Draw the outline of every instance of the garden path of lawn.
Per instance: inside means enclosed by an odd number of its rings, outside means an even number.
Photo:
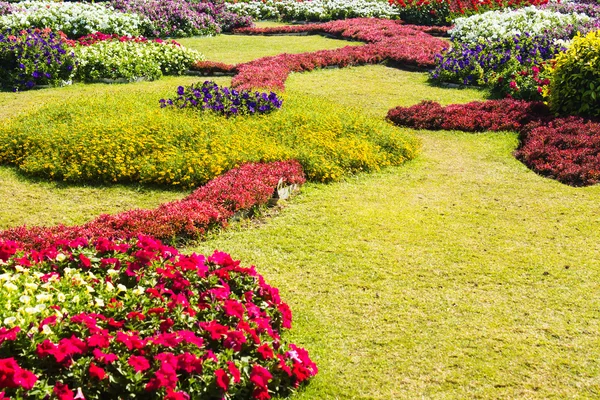
[[[217,248],[231,253],[245,264],[254,264],[277,287],[294,312],[295,320],[289,339],[307,348],[321,370],[297,399],[531,398],[597,398],[600,394],[600,283],[600,187],[572,188],[534,174],[510,155],[518,144],[515,133],[420,132],[416,133],[423,141],[423,155],[406,165],[328,185],[307,184],[279,215],[260,224],[226,231],[188,250],[209,253]],[[336,74],[338,85],[321,86],[328,97],[345,105],[374,102],[374,111],[381,113],[393,105],[394,95],[371,99],[368,78],[363,85],[350,79],[356,74],[367,77],[373,67],[293,75],[287,86],[290,95]],[[412,93],[396,93],[409,98]]]
[[[295,399],[534,398],[596,398],[600,396],[599,274],[600,248],[600,187],[572,188],[534,174],[510,155],[518,144],[514,133],[416,132],[423,142],[422,156],[406,165],[328,185],[309,184],[275,217],[224,232],[186,250],[206,253],[218,248],[257,268],[281,293],[294,312],[294,328],[285,338],[307,348],[321,370],[317,376]],[[287,82],[288,97],[298,93],[322,94],[344,106],[355,106],[382,118],[391,106],[414,104],[423,99],[455,103],[484,98],[482,93],[428,87],[425,74],[411,73],[378,66],[293,74]],[[0,189],[20,194],[2,212],[29,218],[29,210],[78,189],[80,198],[50,213],[47,219],[80,213],[90,198],[97,198],[96,209],[115,203],[109,188],[39,186],[49,193],[22,202],[40,184],[15,175],[12,169],[2,167]],[[145,83],[114,90],[141,90],[151,98],[191,78],[170,78],[158,83]],[[21,104],[33,104],[42,91],[20,95]],[[114,196],[127,199],[129,187]],[[166,199],[184,194],[162,192]],[[159,202],[149,191],[141,196]],[[16,105],[3,103],[0,113]],[[10,220],[4,226],[13,226],[20,221]],[[126,207],[139,205],[138,199]]]

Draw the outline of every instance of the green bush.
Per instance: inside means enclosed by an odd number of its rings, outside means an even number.
[[[600,31],[589,32],[586,36],[576,36],[567,50],[556,57],[556,62],[550,78],[549,104],[554,112],[561,114],[572,114],[596,117],[600,117]]]
[[[158,100],[130,93],[80,98],[69,102],[48,105],[36,112],[14,118],[0,127],[0,163],[16,165],[26,174],[74,182],[135,182],[190,187],[202,184],[225,171],[247,162],[270,161],[296,159],[301,162],[309,179],[324,182],[336,180],[347,174],[377,170],[384,166],[397,165],[415,156],[419,148],[419,140],[382,120],[362,115],[359,110],[343,109],[328,102],[307,97],[286,99],[284,108],[277,113],[261,116],[225,118],[213,113],[200,113],[185,109],[159,108]]]
[[[103,79],[135,81],[140,78],[151,80],[159,79],[163,75],[179,75],[188,69],[192,63],[203,60],[204,56],[198,52],[173,43],[149,41],[138,42],[134,41],[122,41],[118,39],[99,41],[88,46],[79,46],[74,49],[78,64],[76,71],[76,79],[87,82]]]

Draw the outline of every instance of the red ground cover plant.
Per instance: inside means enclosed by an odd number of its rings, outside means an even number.
[[[193,69],[194,71],[198,71],[209,75],[217,73],[228,74],[233,75],[237,73],[237,67],[234,65],[227,64],[219,62],[205,61],[200,61],[195,63]]]
[[[286,184],[301,184],[305,182],[304,174],[301,166],[296,160],[263,164],[246,164],[230,171],[199,188],[183,200],[165,203],[152,210],[137,209],[113,215],[102,215],[87,223],[79,226],[23,227],[13,228],[0,232],[0,240],[18,241],[27,248],[37,248],[46,247],[60,240],[72,240],[82,238],[92,241],[100,237],[117,238],[130,238],[141,234],[152,236],[160,240],[172,241],[176,239],[197,238],[212,228],[225,226],[230,218],[239,210],[248,210],[256,206],[266,204],[273,195],[276,187],[280,181]]]
[[[92,243],[83,238],[60,241],[51,246],[33,251],[24,250],[14,242],[0,241],[0,272],[3,295],[0,299],[0,315],[5,326],[0,327],[0,398],[54,399],[63,400],[86,399],[90,400],[136,398],[177,400],[202,399],[264,399],[288,394],[317,373],[317,367],[311,360],[306,350],[282,340],[281,333],[291,328],[292,316],[289,306],[281,300],[278,289],[268,285],[253,267],[242,267],[227,254],[217,251],[210,257],[196,254],[184,255],[152,238],[141,236],[128,241],[115,241],[100,237]]]
[[[343,67],[352,65],[375,64],[388,61],[400,66],[424,69],[435,67],[434,56],[442,50],[447,43],[425,32],[439,33],[441,28],[431,29],[427,27],[404,25],[399,21],[369,18],[356,18],[319,24],[309,24],[298,26],[288,26],[268,28],[245,28],[236,30],[235,33],[244,34],[280,34],[305,32],[312,34],[322,34],[333,35],[340,38],[365,42],[365,46],[347,46],[339,49],[297,54],[284,54],[262,58],[249,62],[236,65],[238,73],[232,80],[232,86],[243,89],[255,89],[284,90],[285,81],[291,72],[301,72],[329,66]],[[202,70],[203,64],[191,68]]]
[[[521,145],[514,155],[530,168],[541,175],[549,177],[571,186],[584,186],[600,183],[600,122],[578,117],[554,117],[543,103],[504,99],[443,107],[435,102],[427,101],[411,107],[397,107],[389,111],[387,118],[396,125],[421,129],[440,130],[459,130],[472,132],[495,131],[516,131],[520,133]]]

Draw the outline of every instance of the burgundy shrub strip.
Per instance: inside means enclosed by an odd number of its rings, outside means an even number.
[[[246,34],[268,34],[305,33],[332,35],[343,39],[361,41],[367,43],[362,46],[347,46],[339,49],[297,54],[283,54],[259,59],[237,65],[238,74],[232,79],[232,86],[242,89],[255,89],[284,90],[285,81],[291,72],[302,72],[330,66],[344,67],[354,65],[375,64],[388,61],[400,66],[424,69],[435,67],[434,56],[447,46],[446,42],[427,33],[435,31],[428,27],[405,25],[398,21],[369,18],[356,18],[319,24],[309,24],[298,26],[288,26],[268,28],[246,28],[235,30],[235,33]],[[204,66],[199,64],[191,69],[203,70]]]
[[[281,178],[285,184],[301,184],[305,182],[304,174],[301,165],[296,161],[283,161],[264,164],[246,164],[230,171],[199,188],[183,200],[164,203],[154,210],[136,209],[113,215],[101,215],[90,222],[77,226],[27,227],[23,226],[0,231],[0,240],[9,240],[20,242],[25,248],[40,248],[50,246],[58,240],[72,240],[82,238],[92,241],[101,237],[117,239],[127,239],[140,235],[152,236],[157,239],[171,241],[177,238],[197,238],[213,227],[225,226],[227,222],[236,212],[265,204],[273,195]]]
[[[428,101],[409,107],[397,107],[389,111],[387,118],[396,125],[420,129],[439,130],[458,130],[472,132],[495,131],[518,131],[521,137],[521,145],[515,153],[517,158],[538,174],[555,179],[565,184],[576,186],[585,186],[600,183],[600,122],[579,117],[554,117],[543,103],[507,99],[451,105],[444,107],[435,102]]]

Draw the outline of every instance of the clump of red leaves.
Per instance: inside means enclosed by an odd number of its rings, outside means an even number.
[[[291,72],[301,72],[329,66],[337,66],[342,67],[354,65],[373,64],[389,61],[400,66],[418,68],[431,68],[435,66],[434,55],[440,53],[447,43],[425,32],[440,33],[440,29],[408,25],[403,25],[401,21],[367,18],[356,18],[347,20],[333,21],[322,24],[309,24],[298,26],[288,26],[268,28],[244,28],[236,30],[235,33],[246,34],[278,34],[301,33],[333,35],[340,38],[365,42],[365,46],[347,46],[339,49],[297,54],[285,54],[261,58],[250,62],[237,65],[238,74],[232,79],[232,86],[242,89],[260,88],[274,90],[284,90],[285,81]],[[191,68],[202,70],[203,64]]]
[[[598,121],[575,117],[554,117],[543,103],[506,99],[448,106],[444,107],[435,102],[427,101],[411,107],[397,107],[389,111],[387,118],[396,125],[421,129],[440,130],[457,130],[473,132],[494,131],[518,131],[521,136],[521,145],[514,155],[530,168],[541,175],[549,177],[571,186],[584,186],[600,183],[600,125]]]
[[[19,242],[27,248],[37,248],[46,247],[59,240],[72,240],[76,238],[83,238],[89,241],[102,237],[127,239],[139,235],[149,235],[161,240],[171,241],[177,238],[197,238],[213,227],[225,226],[230,218],[237,212],[266,204],[273,195],[280,180],[287,184],[301,184],[305,182],[304,174],[301,166],[296,160],[263,164],[246,164],[212,180],[182,200],[165,203],[154,209],[136,209],[113,215],[101,215],[90,222],[80,226],[24,227],[13,228],[0,232],[0,240],[10,240]]]

